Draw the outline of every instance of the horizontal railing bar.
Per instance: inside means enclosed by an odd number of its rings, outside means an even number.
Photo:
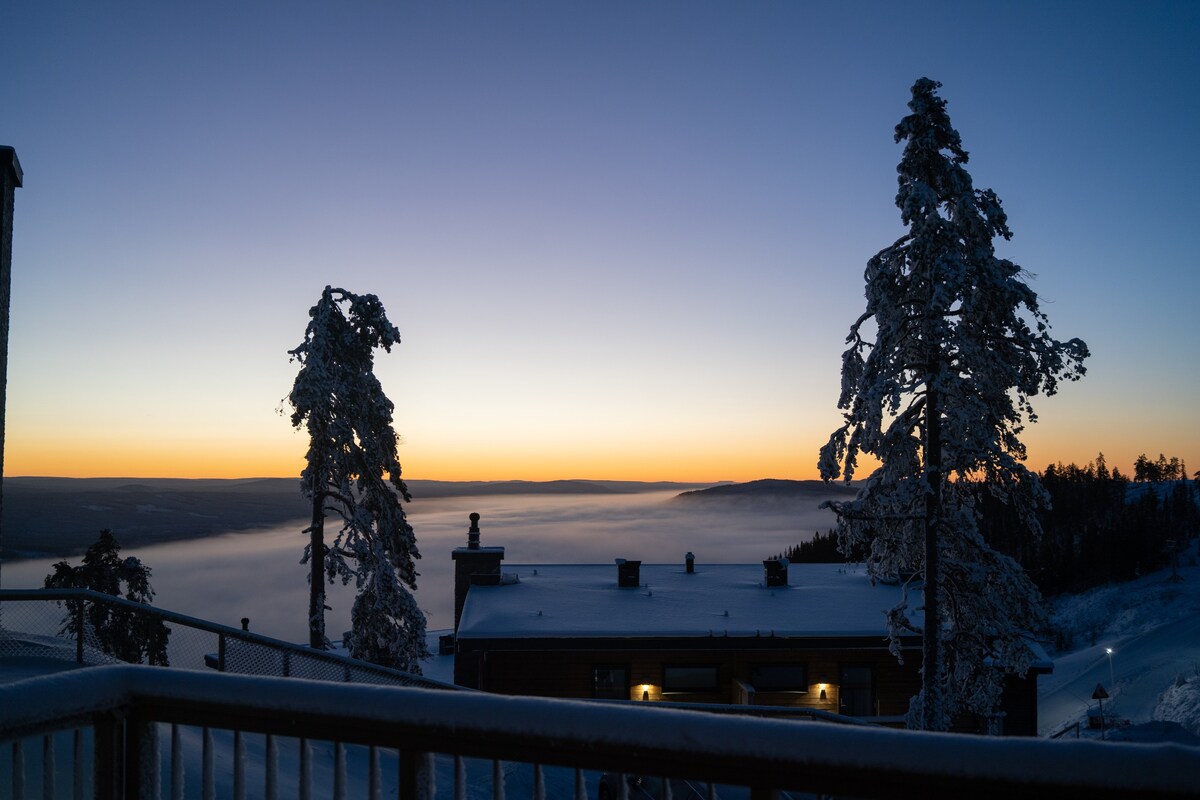
[[[43,677],[0,688],[0,731],[46,712],[40,704],[97,711],[119,709],[140,719],[202,725],[219,719],[215,727],[430,752],[767,787],[868,797],[886,797],[916,793],[1008,798],[1020,792],[1054,793],[1056,797],[1180,797],[1200,792],[1200,750],[1174,745],[1134,746],[1085,741],[1051,742],[1047,740],[908,732],[877,728],[801,724],[793,721],[715,715],[641,705],[612,706],[576,701],[364,685],[328,684],[319,694],[303,691],[293,680],[113,665]]]
[[[273,649],[302,655],[306,658],[332,661],[344,666],[389,677],[423,687],[461,691],[473,691],[461,687],[355,659],[331,651],[319,650],[179,613],[87,589],[0,589],[0,603],[7,601],[59,601],[84,600],[124,608],[177,624]]]
[[[818,721],[849,725],[869,727],[880,727],[879,722],[871,721],[880,718],[857,718],[809,707],[793,706],[772,706],[741,704],[728,704],[662,701],[641,701],[617,699],[588,699],[587,702],[606,705],[638,706],[651,705],[656,708],[670,708],[703,712],[712,714],[739,715],[778,718],[806,718]]]

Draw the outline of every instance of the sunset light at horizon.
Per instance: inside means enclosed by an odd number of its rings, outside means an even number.
[[[1200,4],[1012,3],[1001,7],[703,3],[355,4],[51,4],[18,0],[5,9],[6,46],[0,50],[0,145],[14,146],[25,176],[16,194],[4,470],[5,476],[238,478],[299,476],[308,440],[291,427],[285,400],[298,366],[287,355],[302,339],[309,309],[327,284],[379,296],[404,341],[376,357],[376,372],[393,403],[405,478],[435,480],[583,479],[703,482],[817,478],[817,452],[842,420],[837,405],[846,332],[862,310],[866,260],[904,233],[894,201],[900,147],[892,139],[917,77],[939,80],[977,187],[996,190],[1015,236],[996,250],[1025,268],[1059,339],[1083,338],[1092,350],[1086,378],[1033,401],[1040,420],[1023,431],[1030,469],[1104,457],[1125,473],[1140,453],[1182,457],[1190,474],[1200,469],[1200,338],[1195,329],[1200,282],[1194,239],[1200,172]]]

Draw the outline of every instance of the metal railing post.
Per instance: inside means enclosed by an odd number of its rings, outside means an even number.
[[[431,754],[406,750],[399,753],[398,764],[399,778],[397,795],[400,800],[431,800],[433,793],[433,767]]]
[[[43,735],[42,795],[45,800],[52,800],[56,797],[55,784],[55,777],[56,773],[54,739],[52,734]]]
[[[73,765],[72,800],[84,800],[84,786],[85,782],[84,771],[84,737],[82,729],[74,728],[72,737],[73,753]]]
[[[137,718],[126,721],[126,797],[138,798],[138,800],[161,800],[161,755],[157,724],[150,720]]]
[[[94,721],[94,750],[93,763],[94,773],[93,790],[95,800],[122,800],[124,755],[122,721],[116,714],[111,712],[97,715]]]
[[[11,748],[12,780],[12,796],[15,798],[23,798],[25,785],[25,764],[23,744],[20,740],[12,741]]]

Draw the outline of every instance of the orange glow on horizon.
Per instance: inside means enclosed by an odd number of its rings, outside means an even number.
[[[522,480],[539,481],[571,479],[695,482],[747,481],[765,478],[817,480],[816,459],[821,440],[788,435],[772,440],[753,436],[738,449],[732,439],[719,442],[697,439],[642,442],[637,450],[630,441],[605,445],[596,441],[527,442],[521,445],[492,441],[487,448],[474,442],[438,440],[403,444],[399,452],[406,479],[458,481],[481,480]],[[82,441],[77,437],[45,437],[35,440],[16,433],[7,444],[4,471],[9,476],[191,478],[298,477],[303,467],[304,437],[286,430],[283,435],[258,439],[226,437],[175,437],[139,443],[111,436]],[[1103,451],[1109,466],[1131,475],[1134,461],[1143,451],[1153,459],[1160,452],[1183,458],[1192,472],[1200,465],[1200,457],[1166,447],[1136,447],[1121,440],[1099,445],[1099,437],[1079,436],[1077,431],[1045,436],[1041,425],[1029,440],[1028,468],[1039,472],[1052,462],[1087,464]],[[865,478],[875,466],[869,459],[861,458],[856,478]]]

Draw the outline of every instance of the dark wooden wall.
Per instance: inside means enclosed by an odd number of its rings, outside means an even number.
[[[888,652],[882,639],[802,640],[779,637],[752,638],[701,637],[696,639],[513,640],[459,640],[456,661],[456,683],[489,692],[571,698],[592,697],[592,669],[597,666],[619,666],[629,670],[629,699],[642,700],[642,684],[649,684],[649,699],[683,702],[737,703],[734,678],[750,684],[754,665],[765,663],[801,663],[806,665],[809,692],[758,692],[755,704],[802,706],[838,712],[839,669],[842,664],[868,664],[873,666],[875,713],[881,716],[904,715],[911,697],[919,690],[920,649],[915,641],[908,646],[902,665]],[[664,665],[716,666],[718,673],[718,692],[662,693]],[[819,699],[819,684],[826,684],[826,700]]]

